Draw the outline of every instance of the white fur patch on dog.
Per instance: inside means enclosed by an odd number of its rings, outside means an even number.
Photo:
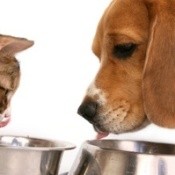
[[[105,93],[100,89],[96,87],[95,82],[91,83],[88,89],[87,88],[87,92],[86,95],[96,100],[99,104],[103,105],[106,104],[107,100],[106,99]]]

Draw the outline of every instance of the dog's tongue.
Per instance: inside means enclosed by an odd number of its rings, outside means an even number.
[[[99,140],[103,138],[108,136],[110,134],[106,132],[98,132],[96,136],[96,139]]]

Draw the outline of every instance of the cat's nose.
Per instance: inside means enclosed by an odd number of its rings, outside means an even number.
[[[4,112],[0,114],[0,128],[3,127],[4,127],[9,123],[11,118],[10,111],[10,107],[8,107]]]

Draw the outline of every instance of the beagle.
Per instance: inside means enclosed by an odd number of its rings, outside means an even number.
[[[113,0],[104,13],[99,23],[93,43],[92,49],[94,53],[98,58],[100,62],[100,68],[93,82],[89,87],[82,103],[78,109],[78,113],[90,122],[98,133],[105,135],[109,133],[120,133],[133,130],[142,126],[145,121],[152,122],[160,126],[170,128],[175,128],[175,0]]]
[[[23,38],[19,38],[5,35],[0,35],[0,127],[4,127],[5,126],[9,123],[10,119],[10,103],[11,99],[17,88],[19,84],[20,76],[20,67],[18,62],[14,56],[15,56],[15,54],[28,48],[32,46],[34,42]]]

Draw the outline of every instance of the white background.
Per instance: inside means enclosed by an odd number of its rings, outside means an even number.
[[[2,0],[0,14],[0,33],[27,38],[35,41],[35,45],[28,50],[16,55],[20,62],[22,75],[20,86],[13,99],[12,104],[12,122],[6,127],[1,129],[1,134],[14,134],[69,141],[77,145],[77,149],[65,152],[64,154],[60,172],[64,172],[69,170],[73,162],[81,144],[86,140],[95,138],[95,133],[91,125],[86,121],[76,114],[77,109],[81,102],[85,93],[87,87],[93,79],[98,69],[99,65],[98,61],[91,51],[91,45],[95,32],[97,24],[104,10],[110,2],[110,0],[45,0],[30,0],[26,1],[22,0]],[[125,134],[121,134],[117,136],[112,135],[108,138],[126,139],[147,140],[159,142],[166,142],[175,143],[175,130],[161,129],[152,125],[139,132]]]

